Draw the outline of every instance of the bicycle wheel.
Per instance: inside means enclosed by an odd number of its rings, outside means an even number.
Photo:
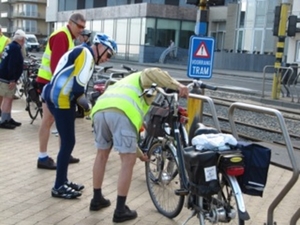
[[[23,77],[22,78],[23,74],[21,77],[17,82],[16,88],[16,92],[17,96],[21,98],[23,96],[24,92],[24,88]]]
[[[33,122],[37,117],[40,112],[41,108],[41,104],[39,104],[39,102],[32,101],[30,97],[28,95],[27,100],[27,107],[29,115],[32,120],[31,124],[32,122],[33,124]]]
[[[204,199],[204,207],[209,207],[209,215],[205,218],[205,225],[211,224],[244,225],[244,221],[238,211],[239,207],[239,202],[237,199],[236,190],[234,190],[235,185],[233,185],[233,182],[237,182],[235,177],[231,180],[227,174],[220,173],[220,183],[221,189],[217,195],[213,195],[210,201],[209,206],[205,206],[209,201],[206,199]],[[204,215],[199,215],[199,220],[201,225],[201,218]],[[244,215],[244,219],[249,216],[247,212]]]
[[[169,218],[173,218],[177,216],[181,211],[183,206],[184,200],[184,196],[177,196],[174,191],[181,188],[181,182],[180,177],[178,171],[178,165],[172,152],[168,149],[163,149],[162,143],[156,142],[149,149],[148,153],[149,161],[145,163],[146,176],[146,180],[148,191],[150,195],[152,201],[158,211],[165,216]]]

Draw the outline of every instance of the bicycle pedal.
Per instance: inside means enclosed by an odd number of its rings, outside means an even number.
[[[189,193],[189,191],[185,189],[176,189],[175,192],[176,195],[181,196],[188,195]]]

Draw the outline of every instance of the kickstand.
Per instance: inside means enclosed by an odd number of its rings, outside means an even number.
[[[193,209],[191,216],[187,218],[187,219],[182,225],[188,224],[187,223],[190,219],[196,215],[196,211],[194,210]]]

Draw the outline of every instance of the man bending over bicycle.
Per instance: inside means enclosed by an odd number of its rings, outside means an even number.
[[[136,218],[138,213],[134,210],[130,210],[125,204],[131,181],[133,169],[136,159],[136,153],[139,129],[141,128],[144,117],[149,109],[154,97],[149,98],[145,97],[141,97],[144,89],[150,88],[154,82],[159,86],[179,91],[181,97],[188,97],[188,88],[171,77],[167,72],[157,68],[149,68],[139,72],[134,73],[120,80],[108,88],[98,99],[92,110],[92,119],[94,126],[94,130],[97,150],[98,149],[94,164],[93,173],[93,179],[94,195],[90,205],[90,210],[96,211],[101,209],[110,205],[110,201],[102,196],[102,185],[104,177],[106,164],[112,147],[119,152],[121,163],[121,167],[118,182],[118,186],[116,206],[113,217],[113,222],[122,222]]]

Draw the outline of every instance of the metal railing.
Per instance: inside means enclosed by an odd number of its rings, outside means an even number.
[[[282,115],[278,110],[270,108],[259,106],[244,103],[236,102],[232,103],[229,109],[228,115],[232,133],[238,140],[238,135],[234,120],[233,114],[235,109],[239,109],[257,112],[272,115],[277,117],[287,149],[292,166],[293,172],[292,176],[288,183],[284,187],[270,205],[268,209],[267,220],[267,225],[273,225],[274,214],[274,210],[286,195],[291,189],[297,181],[299,177],[299,168],[295,159],[294,150],[292,144],[284,119]],[[290,224],[295,224],[300,215],[299,208],[298,210],[291,219]]]
[[[211,113],[213,121],[215,126],[214,126],[217,130],[221,132],[220,124],[218,118],[216,111],[215,105],[213,101],[210,97],[202,95],[194,94],[190,93],[189,96],[189,98],[195,98],[200,100],[205,101],[208,103]],[[203,116],[201,115],[200,115],[201,117]]]
[[[286,95],[287,97],[291,97],[291,102],[294,102],[294,97],[296,94],[297,98],[297,102],[300,103],[300,90],[297,89],[296,85],[300,77],[300,73],[297,73],[299,74],[295,76],[294,74],[295,68],[300,68],[300,67],[290,66],[288,67],[282,66],[277,69],[281,71],[277,74],[282,74],[282,70],[285,70],[282,77],[280,81],[282,85],[282,87],[284,87],[286,91]],[[274,65],[266,65],[263,70],[263,77],[262,94],[262,98],[266,97],[265,96],[265,86],[266,74],[266,70],[270,68],[274,68]],[[284,98],[284,92],[282,88],[280,89],[281,93],[283,96]]]

